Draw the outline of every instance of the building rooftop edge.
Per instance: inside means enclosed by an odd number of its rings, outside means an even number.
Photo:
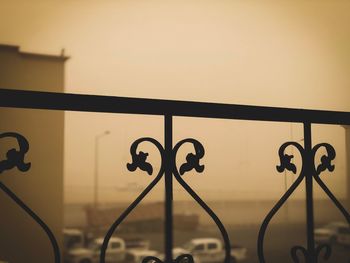
[[[71,57],[64,55],[64,50],[63,48],[60,55],[44,54],[40,53],[24,51],[22,51],[19,45],[4,44],[0,43],[0,48],[3,48],[12,49],[19,53],[20,55],[29,56],[36,56],[46,58],[58,59],[67,60]]]

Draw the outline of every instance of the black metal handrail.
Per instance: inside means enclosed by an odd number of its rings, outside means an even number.
[[[331,124],[350,125],[350,112],[314,110],[274,107],[256,106],[199,102],[151,99],[106,96],[60,93],[17,90],[0,89],[0,107],[31,108],[36,109],[59,110],[94,112],[119,113],[181,116],[211,118],[252,120],[286,122],[306,122],[324,124]]]
[[[132,162],[127,165],[130,171],[141,169],[149,174],[153,174],[153,166],[147,162],[147,154],[136,150],[139,144],[145,142],[151,143],[157,147],[160,153],[162,162],[157,176],[125,211],[112,225],[106,235],[101,249],[100,262],[105,263],[105,255],[109,240],[117,228],[128,215],[164,176],[165,184],[165,262],[193,262],[192,256],[188,254],[182,255],[174,260],[172,255],[173,241],[172,203],[173,195],[173,175],[180,184],[202,207],[212,218],[221,232],[225,245],[225,263],[229,263],[231,259],[230,252],[230,240],[224,226],[216,215],[182,178],[183,174],[193,169],[200,173],[205,167],[199,163],[204,154],[204,148],[201,143],[194,139],[185,139],[179,142],[173,148],[173,130],[172,125],[174,116],[179,116],[266,121],[291,122],[298,122],[304,125],[304,147],[297,142],[288,142],[282,145],[279,151],[280,165],[276,167],[279,172],[289,170],[296,173],[298,168],[291,161],[294,156],[285,154],[286,147],[296,147],[302,156],[302,165],[300,174],[296,180],[268,214],[261,225],[257,242],[258,259],[261,263],[265,263],[264,250],[264,236],[269,223],[273,217],[304,179],[306,184],[306,198],[307,248],[300,246],[294,246],[291,250],[291,255],[294,262],[299,262],[297,251],[301,252],[306,262],[311,263],[317,263],[321,251],[325,250],[324,258],[329,259],[331,252],[331,247],[327,245],[315,246],[314,234],[313,187],[313,179],[317,182],[344,216],[350,225],[350,215],[323,182],[319,176],[324,170],[334,171],[332,161],[336,155],[333,147],[325,142],[312,147],[311,125],[315,123],[324,124],[350,125],[350,112],[296,109],[211,103],[116,97],[44,92],[0,89],[0,107],[6,107],[57,110],[118,113],[160,115],[164,117],[164,146],[153,138],[142,138],[134,142],[131,147]],[[55,252],[55,262],[59,263],[59,249],[47,226],[34,213],[27,209],[23,202],[16,202],[24,209],[42,226],[49,236]],[[189,153],[186,158],[186,162],[177,169],[176,158],[177,151],[185,142],[193,145],[195,153]],[[15,167],[16,161],[9,155],[7,160],[1,161],[0,171]],[[315,154],[321,147],[327,151],[321,158],[319,164],[315,164]],[[160,258],[153,257],[146,257],[142,262],[163,262]],[[1,182],[1,190],[6,191],[6,186]]]

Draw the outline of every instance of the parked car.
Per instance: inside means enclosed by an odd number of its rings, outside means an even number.
[[[340,245],[346,246],[350,246],[350,226],[346,226],[348,227],[341,227],[339,230],[339,231],[337,239],[337,243]]]
[[[83,231],[82,231],[78,229],[64,229],[63,232],[63,252],[62,250],[63,255],[63,259],[64,263],[68,263],[73,262],[72,260],[68,260],[69,257],[72,258],[72,255],[69,256],[69,255],[71,251],[84,248],[86,244],[86,240]]]
[[[315,229],[314,234],[315,242],[318,243],[333,244],[337,242],[338,235],[341,228],[348,227],[348,224],[344,222],[333,222],[331,223],[326,225],[320,228]]]
[[[145,239],[141,237],[129,237],[125,236],[127,237],[122,237],[125,243],[126,249],[127,250],[135,250],[146,251],[150,251],[150,241]]]
[[[99,261],[101,247],[103,243],[103,238],[97,238],[86,248],[82,247],[69,250],[65,259],[65,262],[70,263],[98,263]],[[126,251],[125,247],[125,243],[123,239],[115,237],[112,237],[109,242],[108,247],[106,253],[105,261],[108,263],[116,262],[120,262],[125,260]]]
[[[63,230],[63,246],[65,251],[76,248],[79,248],[84,247],[85,243],[86,243],[84,234],[81,230],[75,229],[69,229],[67,228]]]
[[[194,258],[195,263],[196,263],[196,259],[201,263],[210,263],[223,262],[225,257],[225,251],[224,246],[220,240],[216,238],[196,238],[198,239],[193,239],[187,243],[183,247],[183,254],[191,254]],[[232,263],[246,259],[247,249],[243,247],[235,245],[230,247],[231,255],[230,259]]]

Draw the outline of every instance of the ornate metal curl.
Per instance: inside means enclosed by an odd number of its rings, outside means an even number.
[[[309,257],[308,252],[304,247],[300,246],[294,246],[293,248],[292,246],[290,253],[293,260],[293,262],[297,263],[301,262],[299,261],[298,252],[299,251],[300,251],[304,257],[306,263],[308,258]]]
[[[195,192],[181,177],[181,175],[194,169],[195,170],[200,173],[204,171],[204,166],[199,163],[205,152],[202,144],[196,140],[191,138],[183,140],[176,144],[172,150],[170,156],[165,156],[166,154],[164,149],[158,141],[152,138],[142,138],[135,141],[131,146],[130,151],[132,158],[132,162],[127,164],[128,171],[134,171],[138,168],[146,172],[150,175],[153,173],[153,166],[145,160],[147,160],[148,153],[142,152],[143,151],[137,152],[138,145],[144,142],[149,142],[155,145],[159,151],[161,156],[161,166],[157,176],[135,200],[118,218],[111,226],[106,235],[101,249],[100,258],[100,263],[105,263],[105,255],[108,245],[110,239],[117,228],[129,214],[133,210],[161,179],[165,170],[165,164],[166,158],[170,158],[171,170],[176,179],[192,197],[209,215],[217,225],[223,237],[225,245],[225,262],[230,262],[230,241],[226,230],[220,220],[216,215]],[[179,173],[176,164],[176,158],[179,148],[186,143],[190,143],[194,146],[195,153],[189,153],[186,157],[186,162],[181,165]],[[188,254],[184,254],[177,257],[174,261],[176,263],[193,263],[193,257]],[[159,258],[152,256],[144,258],[142,262],[145,263],[149,262],[164,263]]]
[[[302,262],[312,262],[311,255],[311,253],[305,248],[301,246],[293,246],[291,250],[291,256],[293,260],[293,262],[297,263]],[[322,245],[318,245],[315,249],[315,257],[316,263],[317,263],[322,251],[325,250],[325,254],[324,252],[323,257],[324,260],[328,260],[330,258],[332,250],[330,245],[326,244],[320,244]],[[302,252],[303,258],[305,259],[300,261],[297,253],[298,251]]]
[[[174,260],[174,263],[194,263],[194,261],[192,255],[188,254],[184,254],[179,256]],[[142,261],[142,263],[165,263],[162,260],[154,256],[146,256]]]
[[[265,218],[260,228],[258,238],[257,244],[259,261],[262,263],[265,263],[264,250],[264,239],[267,228],[270,222],[273,217],[292,194],[295,190],[300,184],[303,180],[304,176],[304,166],[302,166],[301,171],[299,175],[295,181],[281,198],[271,210]],[[297,172],[297,168],[291,161],[294,156],[287,155],[285,152],[286,148],[290,146],[293,146],[297,148],[303,160],[305,159],[304,149],[299,143],[295,142],[286,142],[279,148],[280,165],[276,167],[277,171],[281,173],[286,169],[295,173]],[[292,257],[295,263],[300,262],[295,260],[298,256],[296,254],[297,250],[305,251],[301,247],[295,247],[291,249]]]
[[[158,258],[154,256],[149,256],[145,257],[142,261],[142,263],[164,263],[163,261]]]
[[[181,141],[176,144],[173,150],[173,158],[174,162],[173,173],[176,179],[179,183],[191,196],[209,215],[213,220],[218,227],[220,231],[224,241],[225,247],[225,261],[226,263],[230,262],[230,242],[228,234],[224,226],[218,217],[213,211],[195,192],[182,178],[180,174],[181,174],[181,169],[185,164],[185,168],[182,170],[186,172],[194,169],[199,172],[203,172],[204,168],[204,165],[199,165],[199,161],[204,155],[204,148],[201,143],[194,139],[186,139]],[[178,170],[176,164],[176,156],[179,149],[184,143],[191,143],[196,151],[196,154],[191,154],[193,153],[188,154],[186,159],[187,163],[181,165],[180,172]]]
[[[314,176],[316,175],[320,175],[323,171],[327,170],[331,172],[333,172],[335,168],[335,167],[331,162],[335,159],[336,155],[335,149],[329,144],[325,143],[321,143],[321,144],[316,145],[312,150],[313,161],[315,165],[315,159],[317,152],[320,148],[325,148],[325,149],[327,153],[326,154],[321,156],[320,160],[320,164],[317,167],[315,171]]]
[[[101,247],[100,258],[100,263],[105,263],[105,256],[109,241],[113,234],[117,228],[124,220],[129,214],[143,199],[153,188],[160,180],[164,173],[164,166],[165,156],[164,150],[161,144],[156,140],[152,138],[147,137],[136,140],[131,146],[130,151],[133,161],[131,164],[127,164],[128,171],[134,171],[138,168],[151,174],[153,173],[153,168],[151,164],[146,161],[148,154],[143,153],[143,154],[136,152],[139,145],[143,142],[149,142],[156,146],[160,153],[161,159],[161,166],[157,175],[155,178],[132,203],[118,218],[111,226],[108,231],[104,239],[103,243]]]
[[[285,169],[296,173],[297,169],[295,165],[291,161],[294,156],[286,154],[285,151],[288,146],[295,146],[300,152],[302,159],[302,168],[299,176],[268,214],[264,220],[259,231],[258,244],[258,255],[260,263],[265,263],[265,260],[263,250],[263,245],[265,233],[268,225],[272,218],[300,184],[307,175],[305,169],[307,165],[311,166],[308,171],[312,173],[312,176],[341,212],[344,216],[350,225],[350,215],[328,188],[323,182],[320,177],[320,175],[323,171],[327,170],[331,172],[334,171],[335,167],[332,163],[336,156],[336,153],[334,149],[330,144],[324,143],[318,144],[311,149],[311,159],[312,163],[307,163],[307,154],[304,148],[296,142],[287,142],[282,145],[279,150],[280,165],[276,166],[278,172],[282,173]],[[291,248],[291,255],[293,262],[298,263],[300,262],[298,255],[299,250],[302,254],[306,262],[318,262],[318,259],[322,251],[326,251],[323,255],[323,259],[327,260],[330,258],[332,250],[328,244],[323,244],[315,247],[314,251],[309,251],[301,246],[295,246]],[[322,155],[320,159],[320,163],[316,166],[315,161],[316,153],[320,148],[324,148],[326,150],[326,154]],[[314,258],[312,258],[314,254]]]
[[[25,137],[17,133],[13,132],[8,132],[0,134],[0,138],[11,137],[16,139],[19,146],[19,151],[13,148],[8,151],[6,156],[7,158],[6,160],[0,161],[0,174],[6,170],[9,170],[17,167],[19,171],[25,172],[29,170],[31,166],[31,163],[25,163],[24,160],[25,156],[29,149],[29,143]],[[54,263],[61,263],[60,256],[60,251],[57,240],[54,235],[50,229],[40,217],[32,210],[12,191],[2,182],[0,182],[0,189],[11,199],[42,228],[48,237],[52,246],[54,254]]]
[[[132,162],[127,164],[127,169],[132,172],[136,170],[138,168],[142,170],[147,172],[151,176],[153,172],[153,168],[152,165],[148,162],[146,162],[147,156],[148,158],[148,153],[141,151],[137,154],[137,148],[139,144],[143,141],[151,141],[154,139],[150,138],[145,138],[137,141],[133,143],[130,149],[130,151],[132,158]],[[156,147],[159,149],[163,149],[161,145],[157,142],[153,141],[154,144],[158,143],[159,145]]]
[[[178,256],[175,260],[174,262],[177,263],[194,263],[194,259],[193,259],[192,255],[188,254],[185,254]]]
[[[174,159],[176,162],[176,154],[178,150],[184,143],[188,142],[193,144],[195,150],[195,154],[191,153],[187,154],[186,159],[186,163],[182,164],[180,167],[179,172],[181,176],[185,173],[194,169],[199,173],[202,173],[204,170],[204,165],[200,165],[199,163],[201,158],[203,158],[205,153],[204,146],[203,148],[202,144],[197,141],[193,139],[186,139],[184,140],[179,142],[177,146],[179,147],[175,146],[174,151],[175,152]],[[176,170],[176,163],[174,169]]]
[[[323,256],[323,259],[326,260],[330,259],[331,254],[332,250],[331,246],[327,244],[321,244],[316,247],[316,251],[315,253],[317,261],[319,257],[320,256],[322,251],[325,250],[325,252]]]
[[[29,148],[29,144],[25,137],[17,133],[13,132],[8,132],[0,134],[0,139],[3,138],[9,137],[10,138],[15,138],[17,141],[19,147],[19,151],[15,148],[13,148],[7,151],[6,158],[8,159],[0,161],[0,173],[1,173],[6,170],[9,170],[15,167],[17,167],[20,171],[24,172],[29,170],[31,165],[31,163],[25,163],[24,160],[25,154],[28,152]]]
[[[335,167],[332,163],[336,156],[335,150],[330,144],[322,143],[315,146],[312,150],[313,161],[315,162],[316,153],[319,149],[323,148],[326,150],[326,154],[322,155],[320,159],[320,163],[315,170],[313,174],[313,177],[318,184],[327,195],[331,199],[334,204],[341,212],[350,226],[350,216],[346,209],[345,209],[322,180],[319,175],[324,171],[327,170],[331,172],[334,171]],[[318,258],[322,250],[326,249],[325,253],[323,257],[326,261],[330,258],[332,250],[330,246],[326,244],[316,246],[316,257]]]
[[[313,157],[315,158],[317,152],[321,147],[325,148],[327,153],[321,157],[321,162],[317,167],[313,175],[314,179],[341,212],[347,221],[350,226],[350,216],[346,209],[345,209],[329,189],[320,178],[320,174],[327,169],[331,172],[334,171],[335,167],[331,162],[335,159],[336,155],[336,153],[334,149],[330,144],[323,143],[315,146],[312,151],[313,151]]]

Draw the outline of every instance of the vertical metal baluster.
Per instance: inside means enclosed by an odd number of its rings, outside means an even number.
[[[173,243],[173,211],[172,213],[173,205],[173,194],[172,171],[173,167],[172,148],[172,142],[173,138],[172,129],[172,115],[164,115],[165,121],[165,164],[165,261],[163,262],[170,263],[173,261],[172,251]]]
[[[312,149],[311,128],[311,124],[308,122],[304,122],[304,144],[306,160],[305,172],[306,194],[306,199],[307,233],[307,246],[308,256],[307,263],[316,263],[315,249],[314,232],[314,223],[313,200],[313,167],[314,167],[312,155]]]

